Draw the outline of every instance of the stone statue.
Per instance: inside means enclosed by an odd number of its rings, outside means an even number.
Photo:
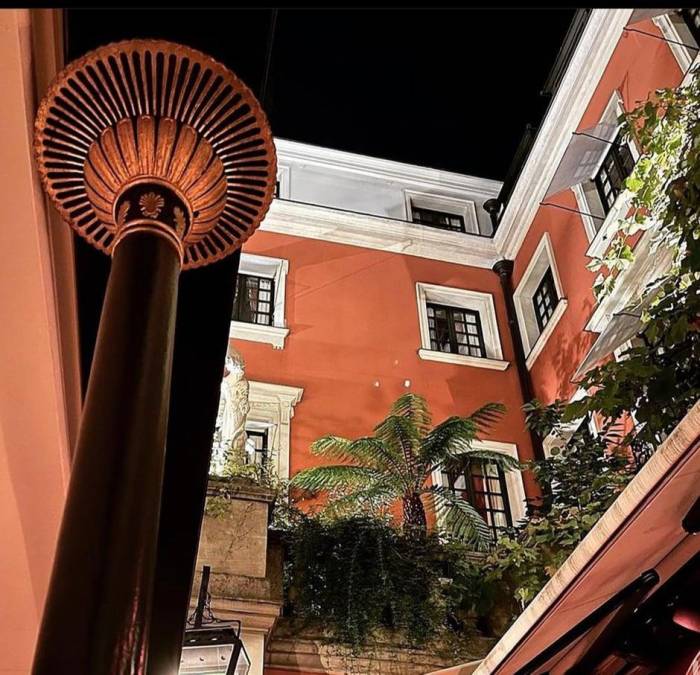
[[[228,461],[241,464],[245,463],[245,451],[246,435],[245,428],[247,415],[250,409],[249,400],[249,383],[245,376],[245,366],[243,358],[237,350],[229,344],[221,388],[221,414],[218,432],[219,440],[219,452],[214,452],[213,462],[220,471]]]

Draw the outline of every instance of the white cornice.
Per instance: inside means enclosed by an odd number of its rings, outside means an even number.
[[[494,239],[498,250],[504,258],[511,259],[515,258],[569,142],[583,115],[629,19],[633,9],[594,9],[568,67],[561,84],[537,135],[535,142],[504,212]]]
[[[259,402],[284,402],[285,405],[290,407],[290,416],[293,416],[293,407],[301,401],[303,395],[304,389],[300,387],[271,383],[250,380],[250,399]]]
[[[447,231],[402,221],[281,200],[274,200],[260,230],[409,255],[463,265],[490,269],[499,258],[493,239],[485,237]]]
[[[500,181],[470,176],[442,170],[424,167],[378,158],[276,138],[275,143],[280,165],[295,164],[317,165],[326,168],[345,171],[386,180],[427,187],[437,191],[459,191],[481,196],[487,199],[497,196],[502,186]]]

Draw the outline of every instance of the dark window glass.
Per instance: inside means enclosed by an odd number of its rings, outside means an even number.
[[[247,439],[246,440],[246,463],[260,466],[264,466],[267,462],[268,450],[268,429],[261,430],[246,430]]]
[[[432,350],[477,357],[486,357],[482,328],[479,313],[470,310],[439,305],[431,303],[427,305],[429,331]]]
[[[233,319],[238,321],[263,325],[273,325],[274,295],[274,281],[269,278],[238,273],[236,289],[234,300]]]
[[[594,179],[605,213],[609,211],[618,195],[623,191],[625,180],[632,172],[634,165],[634,160],[628,145],[621,141],[619,134],[611,144],[597,174]]]
[[[544,329],[553,314],[558,302],[558,297],[551,268],[548,268],[538,286],[533,297],[533,302],[536,319],[540,332]]]
[[[275,187],[273,195],[275,198],[279,198],[280,192],[280,182],[278,179],[275,184]]]
[[[685,8],[680,10],[681,15],[685,21],[693,37],[698,45],[700,45],[700,8]]]
[[[423,225],[446,230],[460,232],[466,232],[463,216],[459,215],[451,214],[413,206],[412,209],[412,221]]]
[[[501,530],[513,526],[504,471],[495,464],[486,460],[475,460],[469,463],[469,470],[458,474],[443,472],[443,478],[450,490],[456,495],[468,501],[477,511],[481,515],[496,538]]]

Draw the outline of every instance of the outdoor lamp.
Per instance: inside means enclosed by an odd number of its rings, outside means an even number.
[[[76,673],[133,675],[145,672],[165,452],[179,272],[212,263],[236,252],[259,225],[272,199],[276,181],[276,161],[271,132],[262,109],[250,90],[227,68],[199,51],[166,41],[134,40],[106,45],[72,62],[59,74],[39,106],[35,127],[35,154],[43,187],[64,220],[85,240],[112,259],[53,568],[32,670],[36,674]]]
[[[247,675],[250,668],[250,661],[240,639],[240,624],[238,632],[231,626],[223,626],[215,628],[209,627],[188,629],[185,634],[180,664],[179,675]]]

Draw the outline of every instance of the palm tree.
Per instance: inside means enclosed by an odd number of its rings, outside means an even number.
[[[312,452],[342,462],[303,470],[292,477],[292,486],[314,494],[329,492],[330,500],[326,508],[337,514],[350,512],[385,510],[400,501],[402,505],[404,526],[418,533],[427,532],[427,520],[422,495],[431,495],[437,512],[443,515],[445,523],[452,535],[479,548],[486,548],[492,540],[489,528],[473,506],[443,486],[429,484],[433,471],[452,473],[468,471],[470,462],[477,460],[492,462],[505,470],[515,469],[519,464],[512,457],[498,452],[473,449],[472,445],[478,434],[502,416],[505,408],[499,404],[488,404],[467,417],[452,416],[431,429],[432,420],[425,398],[408,392],[395,401],[388,416],[375,427],[373,435],[352,440],[332,435],[325,436],[312,443]]]

